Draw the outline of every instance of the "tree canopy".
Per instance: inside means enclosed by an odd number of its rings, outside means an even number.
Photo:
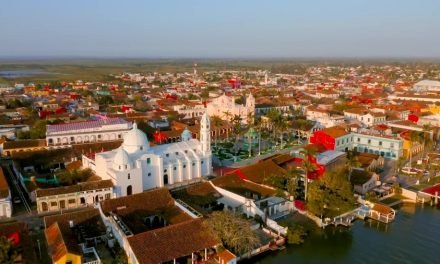
[[[318,216],[323,215],[329,217],[335,216],[352,209],[354,205],[355,199],[353,194],[352,187],[346,176],[348,172],[343,166],[330,172],[326,172],[323,177],[309,184],[307,210]]]
[[[17,253],[12,244],[5,236],[1,236],[0,239],[0,263],[5,264],[11,264],[15,263],[15,259],[17,258]]]
[[[260,242],[256,234],[251,230],[251,226],[250,222],[236,214],[226,211],[217,211],[212,213],[207,221],[209,225],[217,235],[222,242],[225,247],[230,250],[236,254],[243,255],[259,246]]]

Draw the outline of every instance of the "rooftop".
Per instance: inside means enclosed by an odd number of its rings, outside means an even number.
[[[149,264],[166,262],[181,257],[190,255],[195,252],[214,247],[221,243],[210,229],[206,225],[202,219],[194,219],[188,221],[158,229],[142,233],[128,238],[128,241],[139,263],[144,264]]]
[[[232,172],[234,173],[218,177],[212,180],[212,183],[217,186],[228,190],[239,195],[247,197],[252,197],[252,194],[257,194],[263,197],[267,197],[272,196],[276,194],[276,190],[256,183],[246,180],[241,179],[237,174],[237,172]]]
[[[51,125],[47,125],[47,134],[54,133],[65,132],[79,130],[83,130],[94,129],[109,125],[129,124],[129,122],[121,118],[106,118],[108,119],[94,120],[84,121],[78,122],[74,122],[62,124]]]
[[[191,217],[175,205],[175,202],[166,188],[162,188],[133,195],[102,201],[101,204],[102,211],[107,215],[111,213],[118,215],[133,233],[140,233],[153,228],[145,222],[145,217],[156,216],[164,219],[167,225],[173,225],[192,219]]]
[[[43,197],[63,194],[79,192],[93,190],[108,188],[112,188],[113,186],[112,180],[101,180],[97,181],[94,181],[79,183],[75,185],[59,187],[44,189],[40,189],[36,191],[36,197],[39,198]]]

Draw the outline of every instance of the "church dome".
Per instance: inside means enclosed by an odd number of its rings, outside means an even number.
[[[121,147],[120,146],[117,150],[115,155],[113,159],[113,163],[112,165],[114,170],[122,171],[125,170],[132,169],[132,163],[129,157],[127,152]]]
[[[192,139],[192,135],[191,131],[188,130],[188,128],[184,128],[186,129],[182,132],[181,137],[182,141],[188,141]]]
[[[135,123],[134,122],[132,130],[125,134],[123,138],[123,143],[122,145],[125,151],[129,153],[133,153],[139,151],[144,151],[148,149],[149,147],[149,142],[147,137],[145,133],[139,129],[137,128],[137,124]]]

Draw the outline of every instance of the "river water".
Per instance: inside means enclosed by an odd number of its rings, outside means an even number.
[[[307,237],[304,244],[298,246],[290,245],[284,250],[276,252],[270,252],[265,255],[255,258],[251,262],[260,264],[273,263],[308,263],[312,264],[333,263],[389,263],[393,264],[408,263],[440,263],[440,209],[431,207],[411,204],[404,204],[399,207],[395,221],[387,225],[372,220],[368,221],[356,221],[351,228],[328,228],[324,230],[317,230]]]

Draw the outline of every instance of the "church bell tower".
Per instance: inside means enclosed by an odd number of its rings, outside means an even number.
[[[205,111],[201,119],[200,126],[201,124],[200,131],[200,136],[201,150],[206,153],[211,151],[211,137],[210,122],[209,117]]]

